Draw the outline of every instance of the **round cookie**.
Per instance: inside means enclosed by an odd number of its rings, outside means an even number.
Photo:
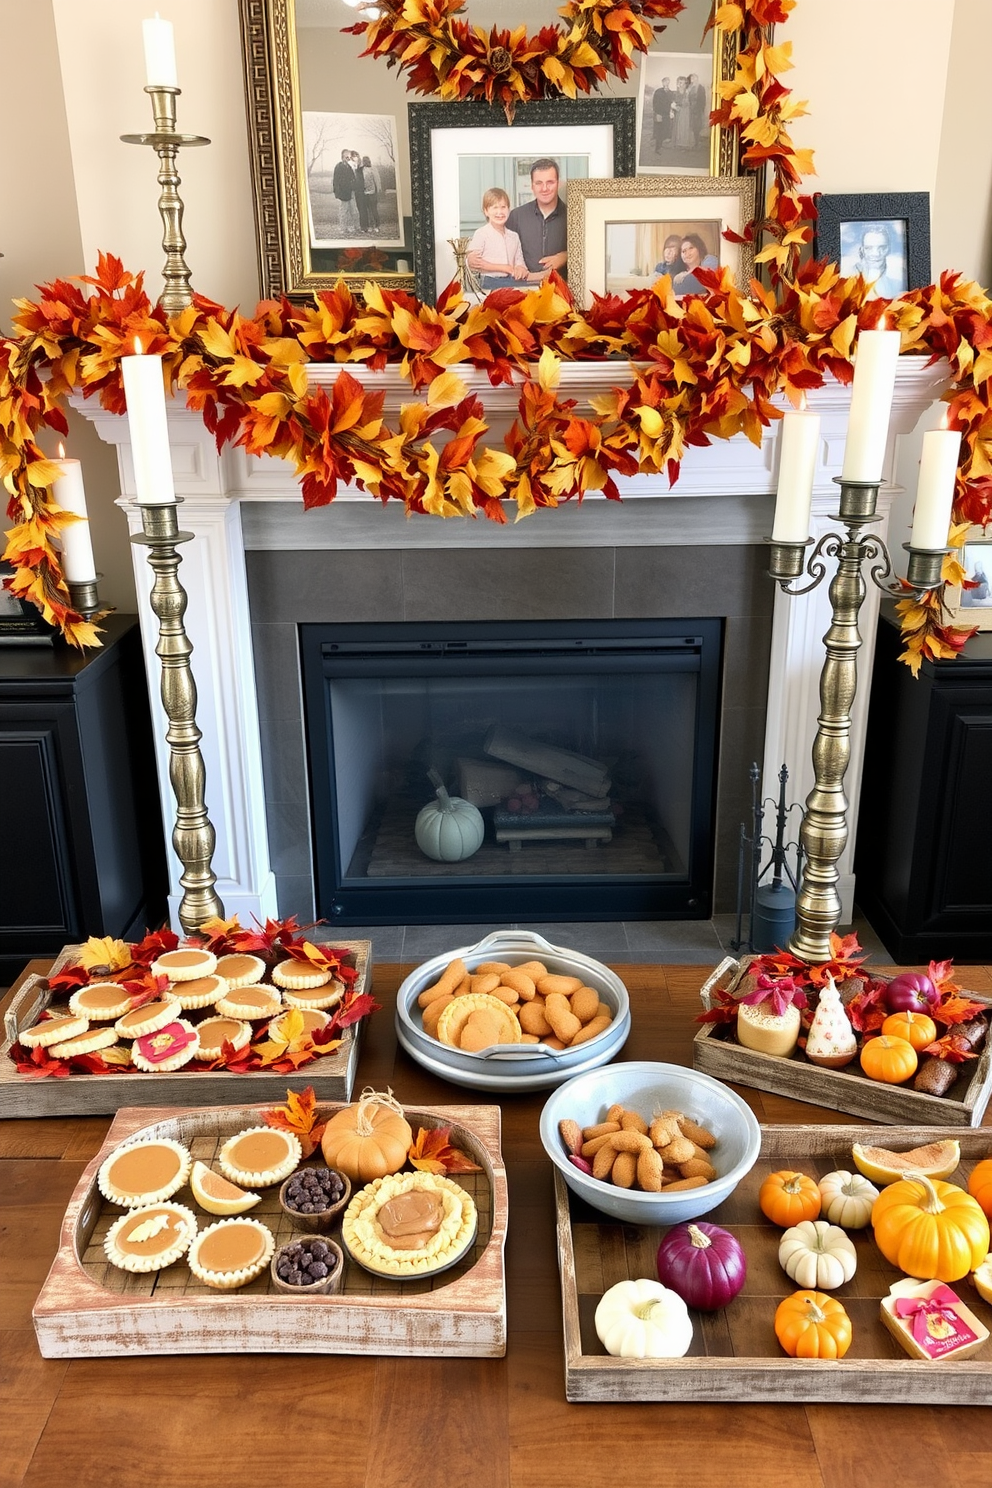
[[[473,1011],[489,1011],[494,1015],[502,1032],[497,1042],[511,1044],[521,1042],[521,1029],[516,1017],[509,1007],[499,999],[488,994],[469,994],[456,998],[443,1009],[437,1024],[437,1036],[440,1042],[459,1048],[461,1035]]]
[[[192,980],[214,974],[217,966],[217,958],[213,953],[197,947],[181,947],[165,953],[152,962],[151,971],[154,976],[165,976],[172,982]]]

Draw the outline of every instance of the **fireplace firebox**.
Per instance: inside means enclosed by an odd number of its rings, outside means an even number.
[[[307,624],[299,626],[318,915],[345,924],[709,917],[712,907],[714,816],[723,620],[699,619],[575,622]],[[469,802],[482,817],[461,813],[484,829],[480,846],[456,861],[439,861],[418,845],[416,826],[419,810],[433,800],[438,775],[450,795]]]

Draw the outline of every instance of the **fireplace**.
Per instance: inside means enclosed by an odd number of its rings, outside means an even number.
[[[711,914],[718,717],[723,621],[714,617],[683,620],[302,625],[300,629],[305,727],[308,749],[317,914],[343,924],[592,918],[703,918]],[[418,814],[437,783],[474,809],[454,808],[467,833],[439,860],[436,843],[415,833]]]

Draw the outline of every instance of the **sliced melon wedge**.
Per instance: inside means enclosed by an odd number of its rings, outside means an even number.
[[[190,1178],[190,1186],[193,1196],[202,1209],[209,1213],[219,1215],[236,1215],[250,1209],[260,1201],[260,1194],[244,1190],[212,1170],[203,1161],[197,1161],[193,1167]]]
[[[946,1139],[902,1152],[895,1152],[885,1148],[854,1143],[852,1147],[852,1157],[860,1172],[877,1184],[887,1185],[916,1172],[932,1179],[947,1179],[960,1163],[960,1145],[957,1139]]]
[[[972,1278],[977,1289],[985,1301],[992,1303],[992,1253],[991,1253],[974,1272]]]

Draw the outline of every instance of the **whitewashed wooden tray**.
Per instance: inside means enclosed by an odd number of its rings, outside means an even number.
[[[320,1100],[347,1102],[351,1096],[364,1021],[343,1031],[341,1047],[291,1073],[277,1073],[259,1070],[241,1074],[224,1070],[201,1072],[184,1069],[171,1073],[124,1072],[98,1075],[74,1072],[65,1078],[27,1076],[18,1072],[8,1053],[20,1030],[31,1027],[51,1000],[44,977],[32,976],[27,980],[5,1013],[3,1042],[0,1046],[0,1118],[111,1114],[123,1107],[189,1107],[243,1100],[278,1102],[284,1100],[287,1088],[302,1090],[311,1084]],[[372,944],[365,940],[340,940],[335,943],[354,954],[357,977],[355,987],[360,992],[371,991]],[[53,973],[77,961],[80,946],[66,946],[52,966]]]
[[[195,1159],[210,1161],[225,1138],[260,1121],[261,1105],[187,1111],[126,1109],[118,1113],[104,1145],[82,1175],[65,1214],[58,1252],[32,1311],[40,1352],[45,1357],[251,1352],[499,1357],[506,1349],[506,1298],[503,1254],[507,1222],[507,1185],[500,1145],[500,1110],[490,1106],[413,1108],[405,1112],[413,1127],[453,1126],[452,1139],[483,1171],[452,1176],[474,1195],[479,1218],[476,1240],[466,1257],[450,1270],[415,1282],[376,1278],[348,1259],[340,1294],[299,1298],[273,1291],[268,1272],[241,1290],[224,1294],[196,1281],[184,1260],[157,1274],[134,1275],[110,1266],[103,1253],[102,1236],[122,1211],[104,1201],[95,1184],[99,1167],[113,1148],[137,1133],[173,1137],[190,1147]],[[271,1188],[250,1214],[271,1227],[278,1246],[290,1238],[294,1226],[278,1205],[278,1188]],[[216,1219],[201,1212],[187,1187],[174,1197],[195,1212],[201,1229]],[[319,1103],[322,1118],[340,1107]]]

